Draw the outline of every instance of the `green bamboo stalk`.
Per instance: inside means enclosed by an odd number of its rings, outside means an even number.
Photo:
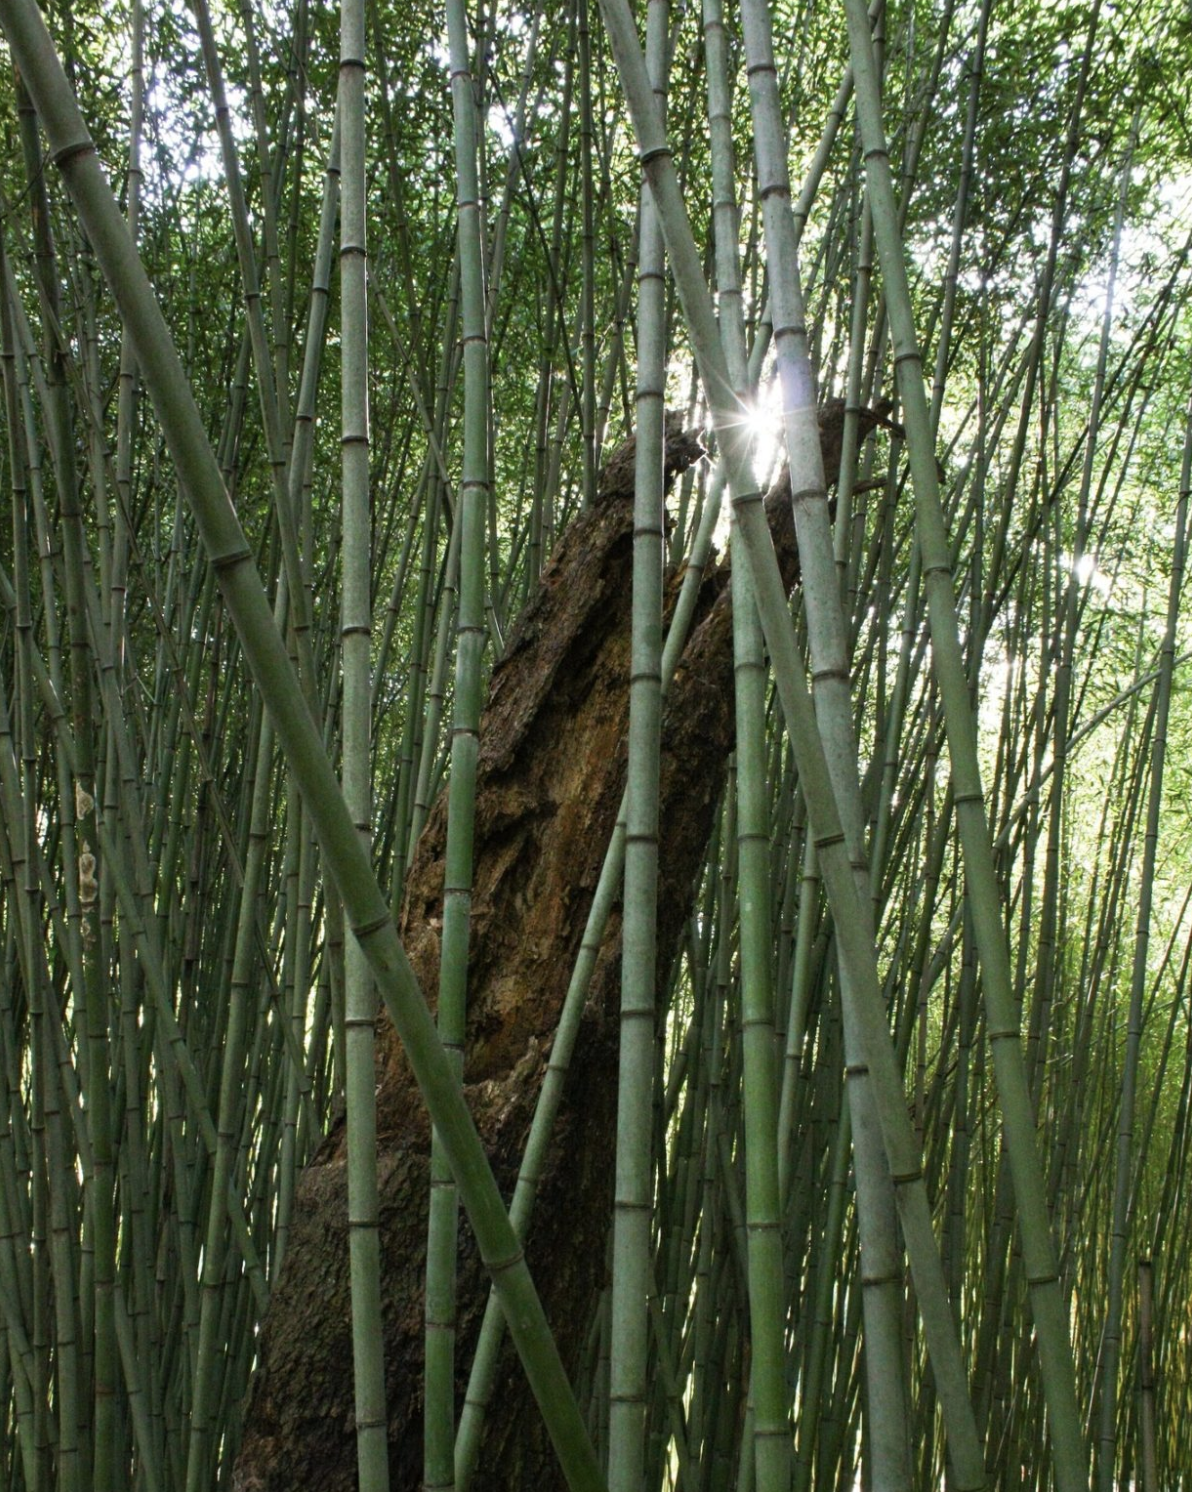
[[[588,0],[576,0],[578,56],[580,79],[580,184],[582,217],[580,318],[581,324],[582,373],[581,430],[583,442],[582,490],[584,507],[591,507],[596,497],[596,373],[595,270],[593,152],[594,146],[592,66]]]
[[[784,1492],[790,1481],[790,1449],[784,1342],[784,1288],[777,1151],[778,1098],[774,1057],[774,1000],[769,939],[769,834],[764,755],[766,678],[761,631],[748,567],[740,562],[733,567],[733,631],[736,722],[737,848],[740,895],[742,1036],[745,1095],[745,1144],[751,1358],[749,1418],[738,1486],[756,1484],[766,1492]],[[709,123],[712,135],[718,283],[722,333],[729,370],[745,406],[750,395],[736,245],[738,241],[724,29],[719,4],[705,4],[703,17],[707,50]]]
[[[485,519],[489,488],[489,372],[484,275],[484,234],[478,162],[477,107],[470,67],[467,20],[463,0],[449,0],[447,15],[455,146],[464,376],[464,453],[453,542],[458,534],[459,594],[453,719],[438,1006],[439,1032],[458,1080],[462,1081],[471,911],[476,773],[482,693],[481,661],[486,640],[484,621]],[[456,1275],[458,1195],[437,1130],[432,1140],[426,1295],[426,1363],[424,1381],[424,1482],[429,1489],[454,1486]]]
[[[662,571],[664,553],[662,460],[664,436],[666,337],[662,235],[644,183],[640,208],[633,575],[619,1065],[613,1228],[609,1448],[609,1492],[637,1492],[643,1477],[648,1389],[648,1302],[651,1292],[650,1238],[654,1165],[650,1128],[654,1094],[657,1005],[656,934],[661,696]],[[651,83],[659,111],[664,107],[667,82],[665,56],[667,10],[663,0],[655,0],[647,12]]]
[[[371,702],[371,518],[370,514],[365,97],[365,8],[361,0],[341,6],[338,112],[342,154],[340,275],[342,312],[342,481],[343,567],[341,656],[343,672],[343,792],[366,858],[371,853],[372,806],[370,744]],[[362,1492],[386,1492],[389,1487],[377,1168],[375,1041],[377,1002],[372,973],[357,940],[348,938],[344,962],[348,1212],[358,1485]]]

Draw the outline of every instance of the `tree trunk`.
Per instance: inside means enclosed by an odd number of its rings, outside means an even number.
[[[494,672],[481,730],[465,1081],[469,1104],[503,1193],[510,1196],[559,1014],[625,784],[632,552],[632,450],[627,446],[606,466],[597,504],[569,527]],[[301,1178],[290,1246],[265,1325],[235,1476],[238,1492],[352,1492],[356,1485],[346,1208],[346,1144],[341,1117]],[[605,933],[527,1246],[530,1265],[567,1368],[574,1375],[604,1275],[616,1116],[620,910]],[[658,966],[661,991],[690,910],[733,739],[731,618],[726,564],[705,575],[690,640],[666,700],[662,744]],[[382,1015],[378,1032],[378,1134],[391,1486],[397,1492],[421,1487],[423,1311],[429,1129],[423,1105],[390,1023]],[[564,1485],[523,1374],[509,1345],[474,1484],[478,1492]],[[428,1000],[437,988],[446,818],[445,793],[429,816],[408,877],[401,923],[403,941]],[[465,1221],[460,1237],[458,1351],[461,1398],[489,1286]],[[786,480],[768,498],[775,543],[789,585],[798,571]],[[696,438],[670,429],[667,470],[681,470],[701,453]]]

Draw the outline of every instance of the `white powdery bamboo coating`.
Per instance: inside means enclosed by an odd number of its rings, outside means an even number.
[[[936,677],[944,704],[956,805],[975,934],[983,969],[989,1034],[1021,1229],[1023,1255],[1039,1348],[1044,1391],[1050,1413],[1053,1454],[1058,1492],[1077,1492],[1088,1487],[1087,1455],[1082,1436],[1066,1305],[1059,1277],[1011,986],[1010,967],[977,757],[975,728],[958,632],[947,536],[939,497],[938,474],[881,115],[880,94],[864,0],[845,0],[856,94],[873,216],[893,337],[899,390],[905,414]]]

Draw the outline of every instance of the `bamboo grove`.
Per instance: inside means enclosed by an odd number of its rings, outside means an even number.
[[[980,0],[599,4],[290,5],[0,1],[5,143],[0,200],[0,1484],[17,1492],[200,1492],[233,1486],[262,1329],[294,1235],[299,1179],[335,1115],[346,1114],[355,1455],[361,1492],[390,1488],[374,1043],[379,1012],[396,1027],[433,1121],[425,1291],[422,1481],[434,1489],[485,1486],[484,1425],[503,1414],[498,1354],[505,1321],[570,1487],[613,1492],[1186,1488],[1192,1467],[1189,1148],[1192,1099],[1189,623],[1181,608],[1192,453],[1192,157],[1182,83],[1192,21],[1170,8]],[[479,736],[487,679],[561,534],[596,502],[602,463],[636,431],[627,781],[514,1195],[501,1196],[462,1094]],[[579,1362],[564,1365],[520,1248],[605,922],[622,917],[614,1207],[583,1245],[608,1263]],[[657,960],[660,717],[686,636],[688,591],[727,548],[732,564],[735,749],[676,959]],[[395,931],[407,869],[439,794],[448,814],[438,990],[421,989]],[[456,1266],[466,1224],[495,1284],[473,1363],[456,1354]],[[803,581],[788,600],[758,500],[788,460]],[[670,409],[709,449],[666,495],[660,475]],[[830,471],[816,410],[835,397],[845,410]],[[887,398],[894,415],[877,441],[863,416]],[[663,572],[685,576],[664,630]]]

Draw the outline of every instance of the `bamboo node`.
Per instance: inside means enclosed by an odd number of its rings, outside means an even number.
[[[61,172],[65,173],[75,159],[85,155],[95,153],[94,143],[89,137],[85,135],[83,139],[66,144],[53,153],[52,157],[55,164]]]

